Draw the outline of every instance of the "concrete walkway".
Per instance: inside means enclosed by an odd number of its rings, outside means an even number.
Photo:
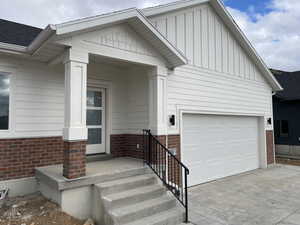
[[[199,225],[300,225],[300,167],[282,165],[278,165],[268,169],[259,170],[201,185],[190,188],[189,196],[190,202],[190,220],[192,224]]]

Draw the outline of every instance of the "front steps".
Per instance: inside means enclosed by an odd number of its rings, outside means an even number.
[[[178,225],[182,223],[184,219],[184,212],[181,206],[177,202],[176,198],[159,182],[155,175],[151,173],[152,174],[137,175],[126,178],[119,179],[95,185],[99,194],[99,199],[102,203],[104,211],[104,224],[107,225]]]

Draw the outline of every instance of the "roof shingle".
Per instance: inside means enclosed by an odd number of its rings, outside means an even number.
[[[29,46],[31,42],[35,39],[42,30],[42,29],[22,24],[17,23],[10,21],[0,19],[0,42],[1,42],[23,46]]]
[[[276,97],[277,97],[283,100],[290,101],[296,100],[300,100],[300,71],[296,72],[292,72],[276,71],[272,70],[273,73],[276,78],[283,88],[285,90],[276,93]]]

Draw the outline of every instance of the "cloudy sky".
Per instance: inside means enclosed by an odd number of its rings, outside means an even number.
[[[300,0],[224,0],[226,6],[262,57],[270,67],[278,69],[291,71],[300,70]],[[131,7],[137,7],[142,8],[170,2],[175,0],[1,0],[0,11],[0,18],[6,19],[39,27],[45,27],[48,23],[55,24],[82,17],[90,16]]]

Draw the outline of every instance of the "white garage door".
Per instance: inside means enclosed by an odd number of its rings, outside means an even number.
[[[195,185],[232,175],[259,168],[258,134],[258,118],[254,117],[222,116],[214,115],[184,114],[183,118],[182,149],[182,160],[190,168],[189,186]]]

